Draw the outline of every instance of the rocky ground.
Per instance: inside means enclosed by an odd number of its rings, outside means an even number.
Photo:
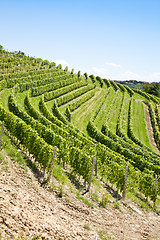
[[[119,239],[148,239],[160,239],[160,216],[153,212],[146,212],[129,200],[121,201],[120,205],[115,208],[112,204],[108,204],[106,208],[98,207],[89,207],[80,200],[73,196],[71,196],[67,199],[62,197],[60,198],[49,188],[42,187],[38,180],[29,168],[27,173],[9,158],[10,157],[5,156],[5,162],[3,159],[0,163],[0,239],[38,239],[49,240],[53,239],[62,240],[69,240],[74,239],[78,240]]]

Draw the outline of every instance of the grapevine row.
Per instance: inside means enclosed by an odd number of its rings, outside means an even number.
[[[84,103],[86,102],[94,96],[97,90],[96,88],[84,94],[77,99],[73,100],[69,105],[69,108],[71,112],[78,108]]]
[[[160,150],[160,136],[159,127],[157,125],[156,119],[153,107],[151,103],[148,103],[149,111],[151,119],[152,127],[153,127],[154,137],[156,143],[159,150]]]
[[[42,85],[43,86],[33,87],[32,90],[32,95],[33,97],[36,96],[43,94],[43,93],[55,90],[59,88],[61,88],[74,83],[77,81],[77,77],[72,76],[68,75],[68,76],[65,75],[60,77],[54,78],[51,83]]]
[[[80,88],[79,89],[72,92],[70,92],[67,94],[63,95],[60,97],[56,99],[56,102],[58,106],[60,106],[66,103],[67,103],[72,100],[78,97],[91,90],[95,88],[95,85],[91,85],[91,84]]]
[[[43,88],[41,92],[40,90],[40,94],[44,93],[44,99],[45,101],[49,101],[53,99],[57,98],[65,94],[70,92],[71,91],[78,89],[84,86],[88,85],[89,84],[85,81],[78,81],[77,83],[77,79],[73,79],[75,78],[67,80],[60,82],[59,82],[56,84],[52,84],[48,86],[45,87],[47,88]],[[51,92],[48,91],[52,90],[51,91]],[[39,89],[38,90],[39,92]]]

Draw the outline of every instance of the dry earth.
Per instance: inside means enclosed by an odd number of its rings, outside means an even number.
[[[160,153],[159,149],[158,149],[155,141],[154,136],[153,130],[150,117],[149,111],[147,107],[145,107],[145,114],[146,126],[148,133],[150,141],[153,146],[158,153]]]
[[[146,212],[128,200],[120,202],[120,209],[115,209],[111,203],[105,208],[93,208],[89,207],[82,202],[74,197],[71,197],[69,202],[64,198],[59,198],[48,188],[42,188],[36,177],[29,168],[27,173],[22,169],[8,157],[6,156],[4,161],[0,162],[0,232],[1,234],[0,239],[26,239],[30,240],[34,237],[34,239],[53,240],[51,239],[61,240],[78,239],[82,240],[115,239],[149,239],[160,239],[160,216],[152,212]],[[99,232],[100,233],[106,237],[100,238]]]

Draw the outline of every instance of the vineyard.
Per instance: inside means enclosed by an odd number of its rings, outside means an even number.
[[[158,200],[160,192],[160,99],[139,90],[131,89],[127,86],[93,75],[74,73],[74,68],[70,72],[66,66],[63,70],[61,65],[56,66],[54,62],[26,56],[23,52],[8,52],[1,49],[0,56],[0,107],[1,137],[3,132],[13,139],[16,145],[27,152],[37,164],[38,168],[42,170],[44,175],[48,175],[52,169],[53,162],[70,171],[77,177],[83,179],[85,187],[91,181],[91,171],[94,166],[94,173],[100,180],[110,182],[124,197],[125,192],[141,193],[155,205]],[[147,121],[146,112],[148,114],[152,129],[153,134],[152,141],[147,126]],[[57,148],[55,153],[55,145]],[[93,164],[95,159],[95,167]]]

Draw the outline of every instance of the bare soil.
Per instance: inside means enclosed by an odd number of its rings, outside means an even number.
[[[157,153],[160,153],[159,149],[158,149],[155,141],[154,136],[153,130],[150,117],[149,111],[147,107],[145,107],[145,112],[146,126],[148,132],[149,138],[151,143],[155,149]]]
[[[78,240],[118,239],[134,239],[138,240],[145,239],[160,239],[160,216],[153,212],[147,212],[140,208],[130,200],[122,201],[119,207],[115,208],[111,203],[104,208],[100,207],[94,208],[89,207],[75,197],[70,197],[69,202],[64,198],[58,198],[50,188],[43,188],[33,173],[29,168],[27,173],[8,157],[6,155],[5,160],[8,163],[0,162],[0,239],[27,239],[29,240],[35,237],[34,239],[52,240],[69,240],[73,239]]]

